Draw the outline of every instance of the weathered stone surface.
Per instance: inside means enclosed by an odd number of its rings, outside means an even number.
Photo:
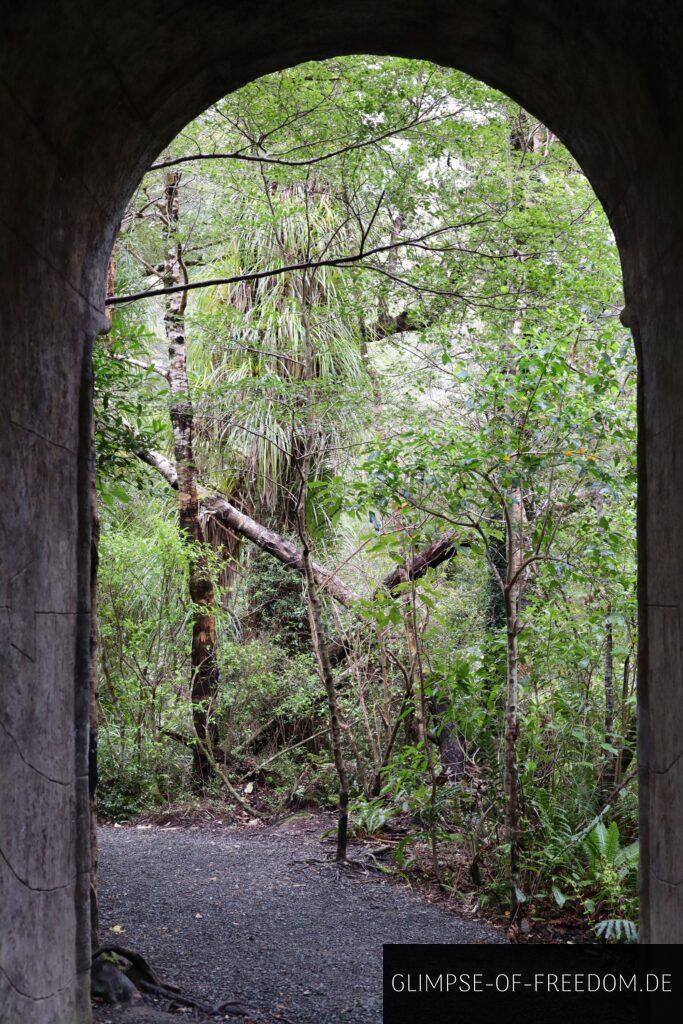
[[[673,941],[680,941],[680,923],[683,916],[683,860],[680,849],[661,825],[672,825],[680,831],[680,824],[683,819],[683,758],[680,757],[667,767],[654,773],[654,783],[650,788],[650,801],[647,810],[650,816],[650,827],[653,840],[649,869],[650,901],[656,912],[651,914],[649,940],[654,943],[666,943],[672,941],[671,936],[677,937]]]
[[[628,305],[639,347],[641,374],[640,612],[641,616],[640,708],[643,936],[682,943],[683,919],[676,865],[683,861],[681,818],[681,611],[683,580],[681,425],[683,421],[683,202],[679,183],[683,155],[683,11],[677,0],[295,0],[162,2],[158,0],[22,0],[0,0],[3,31],[0,43],[0,263],[3,269],[0,303],[0,641],[1,848],[10,865],[1,861],[0,1006],[10,1024],[75,1024],[89,1017],[83,969],[87,960],[85,753],[87,744],[88,488],[86,342],[103,326],[102,301],[108,253],[121,212],[145,167],[184,124],[222,94],[256,76],[300,61],[349,52],[395,53],[457,66],[504,90],[545,121],[565,141],[582,165],[611,218],[622,256]]]
[[[83,1016],[85,1003],[84,997],[87,993],[87,974],[67,981],[64,988],[43,999],[28,996],[16,990],[0,970],[0,1006],[5,1015],[1,1018],[4,1024],[32,1024],[44,1020],[55,1021],[61,1024],[72,1024],[89,1019]]]

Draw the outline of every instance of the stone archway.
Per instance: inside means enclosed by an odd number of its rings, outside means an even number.
[[[579,159],[612,222],[621,254],[628,304],[625,313],[640,355],[640,737],[643,940],[683,942],[681,868],[683,799],[681,637],[683,542],[679,528],[683,498],[683,291],[680,279],[683,220],[680,179],[683,138],[682,10],[675,0],[413,0],[262,0],[197,0],[192,4],[155,0],[63,0],[14,3],[4,3],[0,94],[3,130],[0,206],[2,297],[0,305],[0,464],[3,486],[0,520],[0,752],[3,769],[0,796],[0,1002],[14,1024],[71,1024],[88,1020],[87,688],[88,684],[90,411],[89,341],[102,327],[106,264],[120,212],[145,167],[183,125],[226,92],[264,73],[308,59],[353,52],[389,53],[453,65],[507,92],[550,126]]]

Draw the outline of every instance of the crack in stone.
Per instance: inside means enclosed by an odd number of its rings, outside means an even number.
[[[38,1002],[43,1002],[49,999],[52,999],[68,990],[72,987],[73,982],[78,975],[75,974],[70,977],[66,985],[49,993],[49,994],[40,996],[31,994],[23,991],[14,983],[0,963],[0,972],[6,980],[11,989],[23,998]]]
[[[19,569],[15,572],[9,577],[9,584],[11,585],[17,578],[28,570],[33,563],[34,563],[35,559],[31,559]],[[11,610],[11,606],[7,606],[10,610]],[[12,421],[10,418],[10,424]]]
[[[56,886],[46,887],[36,886],[32,885],[17,872],[7,857],[1,845],[0,848],[0,856],[7,866],[12,874],[19,883],[31,892],[40,893],[51,893],[61,891],[69,888],[77,881],[78,874],[73,875],[67,882]]]
[[[35,658],[33,657],[21,648],[11,641],[10,646],[14,649],[20,654],[32,663],[35,664]]]
[[[667,879],[663,878],[658,875],[654,869],[651,869],[650,872],[651,877],[661,884],[666,885],[673,888],[680,886],[683,881],[683,878],[681,878],[676,881],[671,881]]]
[[[663,433],[675,427],[683,420],[683,416],[678,416],[665,425],[659,428],[658,430],[650,432],[650,437],[654,439],[658,437]]]
[[[11,426],[29,433],[41,440],[48,445],[52,447],[55,447],[66,452],[75,458],[77,454],[76,451],[49,438],[35,430],[23,424],[19,423],[10,417],[9,422]]]
[[[71,786],[71,780],[65,780],[53,777],[42,771],[30,762],[23,753],[16,738],[0,716],[0,727],[8,737],[14,745],[21,760],[26,766],[47,781],[54,784],[65,787]]]
[[[100,308],[93,304],[92,300],[82,293],[66,275],[57,267],[18,230],[15,225],[11,224],[0,216],[0,223],[17,239],[21,246],[25,247],[45,265],[57,279],[68,287],[88,308],[91,315],[96,313],[98,321],[102,324],[104,320],[104,313]]]
[[[677,763],[683,756],[683,749],[670,763],[666,768],[660,769],[655,769],[655,774],[660,775],[664,775],[668,773]]]

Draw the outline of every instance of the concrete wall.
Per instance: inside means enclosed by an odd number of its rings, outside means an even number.
[[[682,155],[683,14],[676,0],[264,0],[164,0],[0,0],[0,359],[0,928],[0,1020],[9,1024],[70,1024],[87,1020],[87,844],[85,779],[87,718],[89,341],[101,326],[106,263],[118,218],[143,169],[186,122],[227,91],[262,73],[301,61],[346,52],[394,53],[452,64],[504,90],[545,121],[568,144],[585,169],[612,220],[621,250],[630,312],[641,350],[641,737],[643,867],[642,904],[644,938],[683,942],[681,805],[683,800],[681,640],[683,464],[683,289],[680,281],[683,216],[679,169]]]
[[[0,951],[0,1021],[10,1024],[87,1020],[89,952],[87,938],[88,825],[87,772],[87,592],[81,587],[87,568],[89,519],[87,515],[89,371],[86,342],[101,319],[66,276],[69,268],[60,250],[41,252],[41,223],[46,236],[53,194],[43,192],[44,182],[35,191],[27,180],[27,197],[14,207],[29,224],[0,224],[0,263],[2,267],[0,405]],[[11,137],[38,161],[46,149],[29,124]],[[2,165],[0,175],[5,183],[13,171]],[[66,245],[68,219],[60,230]]]

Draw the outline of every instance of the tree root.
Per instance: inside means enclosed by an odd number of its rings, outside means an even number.
[[[302,859],[295,859],[288,861],[288,865],[292,866],[297,865],[307,865],[305,866],[318,865],[336,868],[340,874],[344,868],[353,871],[359,871],[367,875],[372,871],[382,874],[382,868],[376,863],[372,863],[375,859],[371,853],[369,859],[363,860],[347,857],[341,860],[339,860],[332,856],[325,858],[320,858],[310,857]]]
[[[121,966],[112,962],[111,966],[140,992],[153,996],[164,1002],[164,1009],[169,1011],[182,1008],[194,1009],[207,1016],[213,1016],[226,1014],[245,1017],[253,1015],[255,1011],[239,1002],[230,1000],[214,1005],[207,1004],[188,995],[183,994],[177,986],[163,982],[142,954],[116,944],[106,944],[98,948],[93,955],[93,965],[101,957],[114,957],[128,962],[128,966]]]

